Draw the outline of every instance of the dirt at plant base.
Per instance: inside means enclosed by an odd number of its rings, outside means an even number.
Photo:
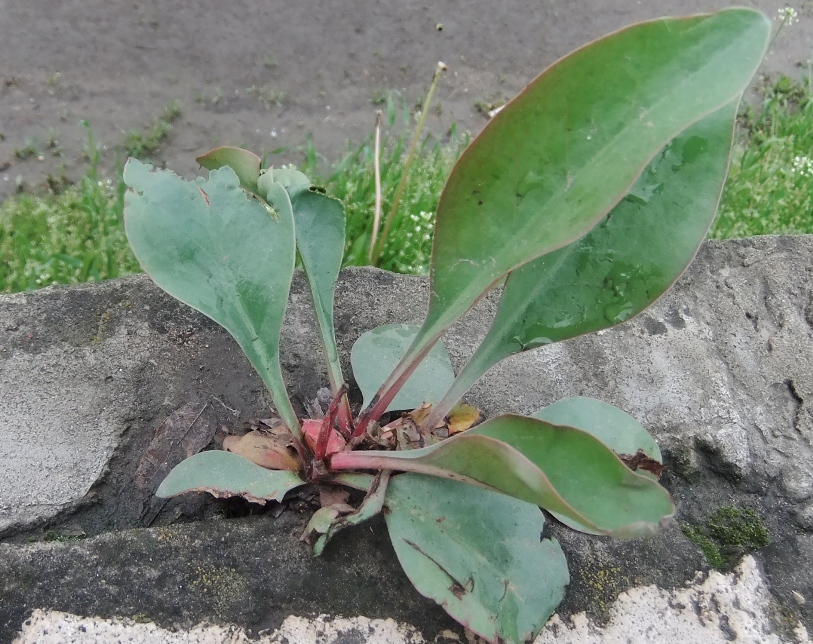
[[[115,150],[131,130],[142,132],[174,99],[181,102],[183,112],[167,141],[152,158],[187,176],[197,170],[193,157],[219,144],[244,145],[258,151],[285,150],[274,156],[274,163],[301,161],[301,146],[311,134],[319,152],[333,160],[346,149],[347,140],[359,142],[371,133],[376,109],[392,89],[412,108],[423,97],[438,60],[449,66],[428,119],[428,131],[443,137],[452,123],[476,133],[486,122],[477,107],[509,98],[552,61],[589,40],[640,19],[715,10],[734,3],[758,7],[774,18],[786,2],[773,0],[732,3],[718,0],[651,1],[615,0],[465,2],[461,0],[381,2],[354,0],[298,3],[273,1],[159,0],[113,3],[96,0],[68,0],[58,3],[3,0],[0,35],[0,200],[13,193],[19,183],[32,190],[42,189],[49,174],[54,182],[83,175],[88,132],[78,122],[86,120],[103,150],[108,172],[116,166]],[[784,29],[762,67],[762,73],[800,75],[797,65],[809,59],[813,42],[813,2],[805,0],[797,8],[800,22]]]

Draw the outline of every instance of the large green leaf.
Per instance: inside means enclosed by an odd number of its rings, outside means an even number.
[[[656,442],[639,422],[627,413],[607,403],[596,399],[584,397],[573,397],[560,400],[534,413],[534,417],[555,425],[564,425],[577,428],[594,436],[619,455],[634,457],[639,451],[658,463],[662,463],[661,452]],[[566,516],[552,512],[556,518],[570,527],[587,533],[596,534],[593,530]]]
[[[656,20],[629,27],[572,52],[542,73],[486,126],[453,168],[438,206],[432,265],[432,287],[428,320],[447,323],[455,319],[501,276],[536,257],[574,241],[593,227],[627,192],[653,156],[686,127],[737,98],[747,86],[763,57],[772,26],[764,14],[748,9],[731,9],[708,15]]]
[[[481,425],[432,446],[409,451],[387,452],[377,451],[336,453],[331,459],[331,468],[335,470],[356,469],[386,469],[408,471],[464,481],[496,490],[563,515],[596,532],[621,537],[636,537],[652,534],[661,528],[663,520],[672,516],[675,509],[669,493],[647,475],[633,472],[604,444],[589,433],[571,427],[559,426],[525,416],[505,415],[487,421]]]
[[[189,492],[207,492],[217,497],[226,498],[236,496],[241,496],[252,502],[263,503],[270,500],[280,501],[288,491],[305,484],[296,473],[289,471],[281,471],[265,469],[238,455],[224,451],[217,450],[201,452],[181,462],[166,477],[155,493],[160,498],[166,498]]]
[[[204,155],[197,157],[196,161],[203,167],[209,170],[215,170],[228,165],[237,175],[243,188],[257,194],[257,182],[261,169],[261,159],[254,153],[237,147],[223,146],[214,149]]]
[[[541,539],[544,527],[544,517],[534,506],[501,494],[452,481],[411,474],[402,474],[391,479],[386,502],[390,510],[385,516],[393,546],[405,572],[420,593],[436,601],[457,621],[489,641],[531,642],[564,596],[564,588],[569,582],[567,563],[558,542],[551,539]]]
[[[690,125],[736,99],[746,87],[764,54],[772,27],[764,14],[748,9],[727,9],[714,14],[656,20],[631,26],[578,49],[549,67],[492,119],[457,162],[442,193],[437,211],[432,260],[429,312],[420,333],[396,372],[385,382],[384,392],[395,384],[429,345],[485,292],[506,274],[534,259],[577,240],[596,225],[630,189],[647,164],[671,140]]]
[[[351,352],[351,363],[355,379],[364,397],[364,406],[368,404],[381,384],[402,357],[414,339],[419,327],[411,324],[385,324],[366,332],[354,343]],[[385,410],[394,410],[415,409],[425,402],[433,404],[439,400],[441,394],[454,382],[454,372],[447,352],[443,343],[439,342],[431,350]]]
[[[300,438],[299,422],[287,396],[279,362],[279,338],[294,268],[295,252],[293,216],[287,194],[279,183],[272,187],[277,212],[272,212],[261,203],[244,192],[234,171],[226,167],[211,172],[209,178],[189,182],[166,170],[158,170],[131,158],[124,167],[124,180],[129,188],[125,196],[125,227],[128,239],[138,260],[157,285],[173,296],[205,314],[226,328],[237,341],[269,389],[280,415],[295,435]]]
[[[511,273],[507,279],[498,310],[489,332],[427,423],[436,422],[493,365],[512,354],[617,325],[642,311],[667,291],[692,260],[713,221],[726,176],[738,99],[688,128],[661,150],[643,172],[632,189],[601,223],[579,240],[532,261]]]

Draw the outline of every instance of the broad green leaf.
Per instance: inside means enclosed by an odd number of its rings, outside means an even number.
[[[364,406],[368,405],[377,390],[404,354],[414,339],[419,327],[415,325],[405,324],[386,324],[366,332],[354,343],[351,352],[351,363],[355,379],[364,397]],[[440,394],[450,386],[454,379],[454,371],[444,344],[440,342],[433,347],[385,410],[415,409],[425,402],[433,404],[439,400]]]
[[[279,338],[294,268],[295,250],[293,218],[287,193],[278,183],[272,189],[277,212],[271,212],[258,200],[250,197],[241,189],[237,175],[229,166],[212,171],[208,179],[199,178],[193,182],[185,181],[170,171],[154,169],[131,157],[124,168],[124,180],[129,188],[125,196],[125,228],[130,245],[142,266],[160,288],[221,324],[237,341],[271,392],[275,406],[291,431],[300,439],[299,423],[287,397],[279,362]]]
[[[415,343],[386,384],[386,391],[409,369],[412,362],[501,277],[532,260],[579,239],[592,228],[627,194],[645,167],[664,146],[687,127],[736,99],[744,91],[763,57],[771,31],[770,21],[758,11],[734,8],[707,15],[661,19],[633,25],[580,48],[550,66],[493,118],[462,155],[450,174],[437,209],[431,270],[430,302],[427,317]]]
[[[437,409],[437,414],[442,415],[493,365],[512,354],[617,325],[642,311],[668,290],[693,259],[714,218],[726,176],[738,99],[688,128],[662,149],[648,165],[626,197],[620,201],[603,221],[579,240],[534,260],[515,270],[508,277],[496,315],[489,332]]]
[[[236,147],[224,146],[213,149],[206,154],[196,158],[197,162],[203,167],[209,170],[215,170],[228,165],[237,175],[243,188],[253,193],[257,193],[257,181],[260,174],[261,158],[249,151]]]
[[[501,494],[452,481],[411,474],[402,474],[391,479],[386,502],[390,510],[385,516],[391,540],[402,567],[418,591],[437,602],[457,621],[489,641],[531,642],[564,596],[564,588],[569,582],[567,563],[558,542],[551,539],[541,539],[545,523],[543,515],[533,506]]]
[[[512,415],[503,415],[435,445],[411,451],[386,452],[376,451],[338,453],[331,458],[331,466],[334,470],[355,469],[388,469],[415,472],[459,480],[493,489],[566,516],[596,532],[621,537],[636,537],[649,535],[659,530],[663,521],[674,514],[674,505],[667,491],[646,475],[633,472],[603,443],[588,433],[574,428],[554,425],[534,418]]]
[[[593,398],[583,397],[573,397],[560,400],[536,412],[531,416],[555,425],[574,427],[594,436],[619,455],[635,455],[639,450],[656,461],[662,462],[662,455],[656,442],[642,425],[632,416],[615,406]]]
[[[627,413],[605,402],[585,397],[573,397],[560,400],[536,412],[534,417],[552,424],[574,427],[593,435],[618,455],[635,456],[639,451],[661,464],[662,458],[658,445],[641,424]],[[555,517],[563,523],[574,529],[597,535],[595,531],[566,516],[552,512]]]
[[[763,57],[771,31],[770,21],[761,13],[748,9],[727,9],[714,14],[656,20],[635,25],[605,37],[575,51],[552,65],[501,110],[467,149],[456,164],[443,191],[437,211],[431,274],[430,322],[448,324],[462,314],[499,277],[541,255],[561,247],[583,236],[625,195],[654,155],[685,128],[734,100],[744,91]]]
[[[190,492],[207,492],[217,497],[224,498],[240,496],[250,501],[262,504],[271,500],[280,501],[288,491],[305,484],[295,472],[265,469],[238,455],[224,451],[216,450],[201,452],[181,462],[166,477],[155,493],[160,498],[167,498]]]

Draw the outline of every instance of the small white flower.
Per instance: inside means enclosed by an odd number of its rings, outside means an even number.
[[[791,171],[794,174],[798,174],[804,177],[813,177],[813,159],[806,156],[796,156],[793,161]]]
[[[793,7],[787,6],[786,7],[778,9],[777,13],[778,15],[778,19],[782,21],[782,23],[790,26],[798,22],[798,13]]]

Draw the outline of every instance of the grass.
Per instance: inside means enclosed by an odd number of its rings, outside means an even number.
[[[9,293],[36,289],[53,284],[69,284],[104,280],[139,271],[138,265],[127,244],[121,221],[124,186],[122,181],[98,180],[94,172],[89,172],[78,184],[71,186],[60,194],[45,196],[19,195],[9,199],[0,206],[0,292]]]
[[[146,127],[144,131],[131,130],[126,136],[123,147],[124,157],[130,157],[143,158],[156,152],[172,130],[172,123],[182,115],[182,107],[179,101],[173,101],[164,110],[163,114]]]
[[[378,263],[379,267],[399,273],[428,274],[435,214],[440,193],[453,164],[468,141],[468,136],[459,136],[454,128],[447,142],[443,143],[425,138],[418,148],[388,239]],[[375,191],[374,178],[372,170],[374,150],[371,139],[359,146],[350,149],[329,173],[321,173],[319,158],[311,142],[306,147],[305,161],[300,169],[326,188],[327,193],[344,201],[347,222],[344,266],[369,264],[367,257],[372,231]],[[404,171],[406,151],[409,145],[411,132],[383,144],[380,159],[382,203],[382,212],[385,216],[390,210],[399,183]],[[390,127],[395,123],[397,110],[390,95],[387,110]]]
[[[0,292],[31,290],[42,286],[108,279],[140,270],[127,245],[121,224],[124,187],[119,173],[114,181],[100,180],[97,174],[101,153],[89,133],[87,175],[78,183],[42,196],[16,195],[0,205]],[[813,85],[810,75],[803,84],[784,77],[762,88],[764,99],[760,108],[746,108],[739,117],[740,138],[733,152],[730,175],[710,237],[723,238],[768,234],[813,233]],[[452,166],[468,140],[453,133],[445,143],[425,139],[416,155],[402,201],[379,265],[395,272],[422,274],[428,273],[435,212],[440,191]],[[371,139],[351,149],[326,172],[324,162],[311,143],[305,144],[302,170],[344,202],[347,215],[347,242],[344,265],[366,265],[375,195],[372,168],[373,148]],[[120,150],[126,155],[146,158],[161,145],[180,113],[180,105],[174,102],[143,132],[130,132]],[[387,213],[404,169],[404,159],[410,133],[385,142],[381,155],[383,214]],[[389,96],[384,100],[391,127],[402,110],[405,123],[412,122],[408,111]],[[41,153],[33,140],[19,151],[20,158]],[[376,94],[376,103],[384,98]],[[54,133],[50,138],[58,146]]]
[[[734,148],[729,176],[711,236],[720,239],[769,234],[792,234],[813,233],[813,85],[809,73],[806,83],[798,83],[784,77],[762,89],[765,99],[760,109],[746,108],[740,115],[741,140]]]

